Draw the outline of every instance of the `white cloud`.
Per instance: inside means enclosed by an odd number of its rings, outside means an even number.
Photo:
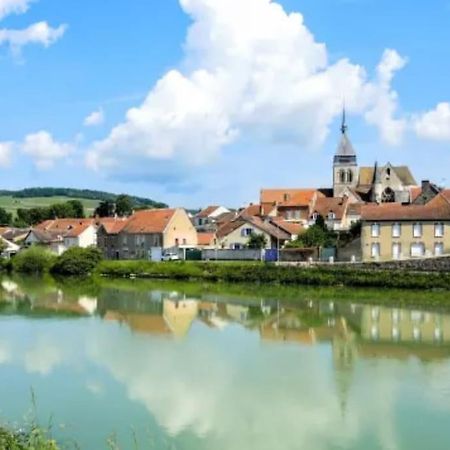
[[[40,337],[34,347],[27,351],[24,357],[24,361],[25,369],[30,373],[37,373],[41,375],[48,375],[59,365],[63,362],[64,358],[63,351],[50,340],[52,339]]]
[[[94,111],[87,116],[84,121],[84,125],[88,127],[97,126],[103,124],[105,119],[104,112],[101,108],[95,111]]]
[[[66,24],[53,28],[45,21],[41,21],[21,29],[14,29],[0,28],[0,45],[8,44],[14,54],[20,55],[22,47],[29,44],[39,44],[47,47],[53,44],[63,36],[67,28]],[[32,0],[0,0],[0,20],[9,15],[14,13],[19,14],[24,13],[27,11]]]
[[[25,13],[28,9],[30,3],[34,0],[0,0],[0,20],[7,16],[11,14],[20,14]]]
[[[292,143],[301,146],[318,146],[324,142],[332,122],[340,113],[344,96],[350,113],[367,114],[367,120],[379,128],[384,139],[392,144],[399,141],[404,128],[403,122],[393,118],[397,107],[397,95],[390,86],[394,73],[406,63],[394,50],[387,50],[383,56],[375,80],[370,80],[364,68],[345,59],[330,64],[325,44],[316,41],[299,13],[287,14],[279,4],[268,0],[180,0],[182,8],[193,20],[186,39],[183,70],[171,70],[160,79],[140,106],[130,109],[124,122],[116,126],[106,138],[93,144],[87,156],[88,166],[95,167],[124,168],[124,158],[129,166],[134,159],[137,168],[142,166],[142,160],[176,161],[191,164],[205,163],[216,157],[222,148],[238,139],[243,134],[262,140]]]
[[[12,151],[14,144],[10,142],[0,142],[0,168],[4,168],[9,166],[11,161]]]
[[[73,148],[72,144],[58,142],[54,140],[51,134],[46,131],[40,131],[36,133],[27,135],[21,147],[22,151],[33,158],[38,169],[45,170],[53,167],[55,162],[68,156],[72,152]]]
[[[424,113],[414,118],[414,128],[416,133],[419,137],[439,141],[450,141],[450,103],[446,102],[438,104],[435,109]]]

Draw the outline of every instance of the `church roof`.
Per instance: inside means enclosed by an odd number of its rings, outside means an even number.
[[[413,186],[417,185],[416,181],[413,176],[408,166],[393,166],[392,169],[396,174],[399,178],[403,185],[408,186]],[[361,167],[359,173],[359,187],[372,185],[374,178],[374,167]],[[377,169],[382,171],[382,168]]]
[[[342,132],[341,138],[336,154],[337,157],[343,156],[346,157],[356,157],[356,154],[351,142],[346,132]]]

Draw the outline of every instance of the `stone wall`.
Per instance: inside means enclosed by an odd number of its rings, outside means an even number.
[[[377,262],[361,264],[352,264],[351,267],[363,269],[393,270],[402,270],[426,272],[450,272],[450,256],[443,256],[441,257],[437,257],[421,259],[415,259],[381,262]]]

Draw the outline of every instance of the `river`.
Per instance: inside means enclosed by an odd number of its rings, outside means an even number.
[[[37,417],[42,426],[51,425],[53,435],[68,448],[99,450],[108,448],[173,450],[408,449],[450,449],[450,302],[446,293],[267,287],[189,283],[112,280],[58,282],[50,278],[4,278],[0,280],[0,420],[11,425],[22,424]]]

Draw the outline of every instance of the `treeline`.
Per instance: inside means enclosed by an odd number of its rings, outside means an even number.
[[[65,197],[85,199],[96,200],[108,202],[115,202],[120,195],[101,191],[85,189],[65,188],[37,187],[35,188],[27,188],[20,190],[13,191],[11,190],[0,190],[0,196],[11,196],[15,198],[25,198],[48,197],[60,196]],[[146,206],[154,208],[164,208],[168,206],[163,203],[147,198],[136,196],[129,196],[137,207],[142,206]]]
[[[15,226],[20,228],[33,226],[46,220],[61,218],[84,218],[85,216],[84,205],[78,200],[71,200],[61,203],[56,203],[47,207],[38,207],[28,209],[22,208],[17,209],[16,217],[13,219],[13,215],[2,208],[0,208],[0,226]]]

